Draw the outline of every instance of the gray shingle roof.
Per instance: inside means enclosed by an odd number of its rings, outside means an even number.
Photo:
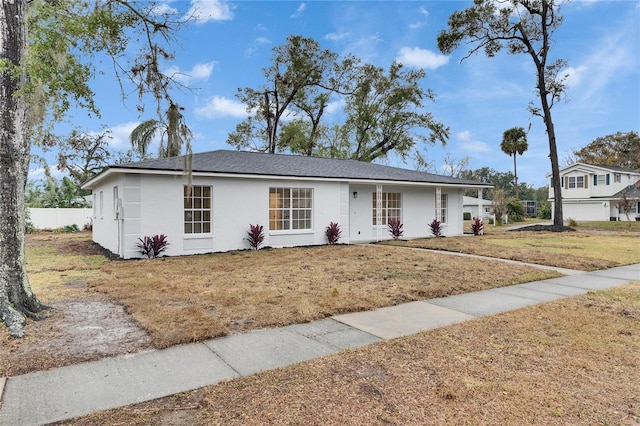
[[[192,161],[192,172],[196,172],[270,176],[283,176],[336,179],[380,180],[406,182],[416,182],[450,184],[469,186],[489,186],[480,182],[433,174],[400,168],[352,160],[311,157],[305,156],[224,150],[219,150],[193,154]],[[140,162],[112,165],[110,169],[128,169],[168,171],[184,171],[185,156],[150,160]]]

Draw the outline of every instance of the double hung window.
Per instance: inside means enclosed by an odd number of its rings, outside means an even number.
[[[271,231],[290,230],[308,230],[312,229],[313,190],[310,188],[295,188],[273,187],[269,189],[269,228]]]
[[[204,234],[211,233],[211,186],[194,186],[189,187],[184,185],[184,234]]]
[[[401,221],[402,216],[401,201],[401,193],[382,192],[381,196],[380,215],[378,215],[378,204],[377,193],[374,191],[373,196],[372,211],[373,225],[376,226],[378,225],[385,226],[392,220]],[[378,217],[380,217],[380,223],[378,223]]]

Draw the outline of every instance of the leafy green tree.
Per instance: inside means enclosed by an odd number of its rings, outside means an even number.
[[[618,167],[635,170],[640,170],[640,137],[636,131],[620,132],[596,138],[596,139],[581,149],[573,151],[573,158],[571,162],[579,162],[597,165]]]
[[[530,102],[529,109],[532,114],[541,117],[545,125],[549,144],[551,166],[554,183],[554,225],[563,226],[562,201],[558,157],[555,130],[551,112],[552,107],[564,97],[566,75],[561,75],[562,70],[568,65],[561,58],[550,63],[549,54],[553,46],[552,35],[562,22],[558,4],[553,0],[514,0],[499,2],[492,0],[474,0],[473,5],[465,10],[453,13],[448,19],[448,29],[440,32],[437,39],[440,51],[446,54],[453,52],[463,42],[468,42],[471,47],[463,60],[480,51],[484,51],[488,57],[492,57],[505,47],[510,54],[528,54],[535,65],[537,94],[540,100],[540,107],[536,107]]]
[[[488,183],[492,185],[497,189],[504,191],[506,197],[511,197],[515,195],[514,182],[514,175],[510,172],[500,172],[488,167],[484,167],[474,170],[463,170],[459,173],[459,177],[465,179]],[[488,199],[489,193],[489,189],[483,189],[483,198]],[[465,195],[476,197],[478,192],[475,190],[471,191]]]
[[[322,50],[318,42],[310,38],[295,35],[288,37],[286,44],[276,47],[269,67],[263,68],[266,85],[257,89],[250,88],[238,89],[237,97],[244,104],[251,115],[237,126],[234,132],[230,133],[227,142],[238,149],[249,148],[272,153],[284,145],[279,140],[281,127],[284,118],[295,113],[296,107],[307,116],[312,118],[312,128],[317,125],[330,99],[331,93],[339,92],[343,82],[343,78],[353,63],[349,58],[340,64],[337,54],[328,50]]]
[[[522,127],[513,127],[513,128],[506,130],[503,135],[503,139],[500,146],[501,149],[506,155],[513,156],[514,164],[515,198],[519,200],[518,189],[518,183],[516,161],[517,154],[522,155],[528,148],[527,135]]]
[[[495,217],[496,225],[502,225],[503,221],[503,217],[507,214],[507,198],[503,189],[492,189],[490,192],[490,198],[492,201],[492,210]]]
[[[31,289],[25,267],[25,194],[29,165],[31,142],[43,141],[46,128],[64,116],[73,103],[97,115],[98,109],[93,100],[94,94],[89,84],[95,71],[92,59],[96,52],[103,52],[112,57],[121,78],[131,80],[137,89],[140,101],[139,109],[143,111],[143,98],[150,95],[157,104],[157,112],[165,109],[163,105],[171,102],[170,91],[173,86],[171,79],[159,71],[163,62],[172,59],[166,47],[180,23],[151,3],[122,0],[105,0],[97,2],[70,0],[11,0],[0,4],[0,129],[0,200],[0,318],[11,336],[22,337],[24,333],[25,316],[38,319],[42,310],[46,309]],[[141,53],[130,63],[126,54],[130,39],[140,43]]]
[[[276,47],[270,66],[264,69],[265,85],[258,89],[249,88],[239,89],[238,99],[245,104],[250,115],[229,135],[227,142],[239,149],[246,148],[273,153],[287,150],[296,154],[349,158],[365,161],[372,161],[393,151],[404,157],[412,150],[418,141],[445,143],[449,135],[447,128],[434,120],[430,113],[424,111],[424,99],[434,101],[433,92],[422,88],[420,82],[425,76],[424,71],[404,70],[401,64],[393,63],[387,71],[369,64],[362,64],[351,56],[340,58],[333,52],[321,49],[315,40],[298,36],[290,36],[285,45]],[[346,118],[343,123],[327,126],[323,121],[324,113],[332,99],[344,100]]]
[[[191,131],[185,122],[181,107],[171,101],[169,106],[162,119],[151,119],[144,121],[134,128],[130,135],[130,140],[133,151],[137,153],[142,157],[147,157],[149,147],[156,136],[159,136],[158,158],[174,157],[181,155],[183,145],[186,149],[186,154],[191,155],[191,141],[193,136]]]
[[[424,112],[424,99],[435,101],[433,91],[422,89],[420,82],[426,75],[423,70],[404,70],[402,64],[394,62],[386,73],[384,69],[370,65],[365,65],[358,70],[353,95],[347,97],[345,109],[347,118],[343,128],[349,139],[354,141],[349,158],[370,162],[393,151],[404,158],[412,151],[417,142],[433,143],[440,142],[444,145],[449,137],[449,129],[441,123],[435,121],[430,112]]]
[[[79,189],[82,184],[99,172],[105,167],[109,165],[112,155],[108,142],[110,138],[110,132],[106,130],[98,134],[94,134],[84,133],[74,129],[69,136],[64,138],[60,138],[58,142],[59,147],[57,168],[62,171],[68,173],[82,195],[87,195],[91,192]]]

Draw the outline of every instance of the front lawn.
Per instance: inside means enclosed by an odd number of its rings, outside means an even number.
[[[529,307],[364,347],[145,403],[94,414],[64,424],[78,425],[134,424],[251,425],[275,424],[430,425],[636,425],[640,420],[640,281],[627,286]]]
[[[550,232],[511,231],[506,227],[485,225],[485,235],[444,238],[432,238],[403,241],[388,241],[383,244],[458,252],[513,260],[579,270],[595,270],[636,263],[640,263],[640,233],[630,232],[597,232],[585,231],[556,233]]]

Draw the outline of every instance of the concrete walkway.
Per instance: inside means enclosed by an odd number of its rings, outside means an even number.
[[[342,315],[310,323],[257,331],[186,345],[116,357],[45,371],[35,372],[0,380],[0,425],[36,425],[65,420],[99,411],[146,401],[279,367],[374,343],[523,307],[620,285],[640,279],[640,264],[587,273],[584,273],[490,290],[416,302],[364,312]]]

